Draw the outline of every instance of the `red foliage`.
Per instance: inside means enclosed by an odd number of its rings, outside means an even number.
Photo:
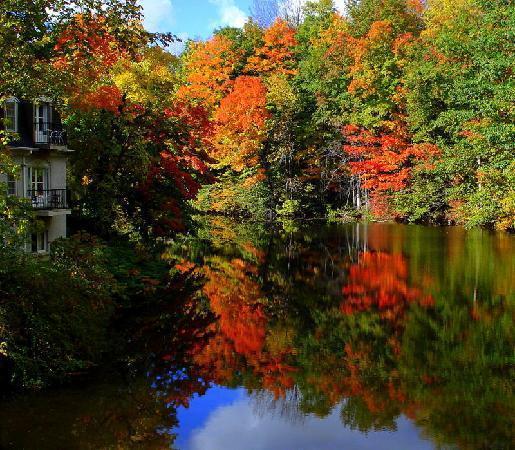
[[[145,183],[139,188],[146,201],[157,203],[154,232],[160,235],[166,234],[167,230],[178,231],[184,230],[184,224],[182,220],[182,210],[178,201],[172,197],[174,191],[178,191],[180,201],[194,199],[200,188],[202,182],[211,182],[211,176],[206,163],[210,161],[206,153],[206,147],[210,146],[212,129],[207,112],[202,106],[179,102],[173,106],[163,111],[162,121],[153,123],[147,132],[147,139],[160,149],[158,155],[150,165]]]
[[[91,78],[95,78],[99,71],[104,71],[110,68],[126,53],[118,44],[116,40],[109,31],[104,17],[98,16],[88,16],[81,14],[77,14],[71,22],[63,31],[60,36],[54,49],[57,55],[53,65],[58,69],[63,69],[74,72],[77,75],[87,75]]]
[[[180,146],[182,150],[196,151],[203,150],[210,146],[214,128],[209,118],[208,111],[202,106],[184,102],[176,102],[172,108],[169,108],[164,111],[164,117],[176,119],[180,124],[180,130],[175,140],[176,144]],[[191,160],[193,166],[202,173],[207,172],[207,166],[201,161],[195,161]]]
[[[415,301],[424,306],[429,306],[433,304],[432,296],[423,293],[421,289],[409,285],[407,260],[400,254],[390,254],[379,252],[362,252],[359,256],[359,263],[353,264],[350,268],[347,283],[341,290],[345,298],[340,307],[344,314],[350,314],[377,309],[382,317],[389,321],[398,322],[403,316],[405,311],[409,304]]]
[[[347,125],[342,131],[348,143],[343,147],[345,153],[353,159],[349,164],[351,173],[360,177],[363,188],[370,190],[373,198],[378,206],[373,212],[378,212],[385,207],[382,199],[392,193],[404,190],[408,187],[413,173],[414,168],[421,167],[429,168],[431,160],[440,153],[438,149],[434,144],[412,144],[403,128],[400,124],[395,131],[381,134],[375,134],[367,130],[354,125]]]

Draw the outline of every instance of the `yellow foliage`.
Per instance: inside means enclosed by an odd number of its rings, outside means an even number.
[[[442,29],[451,28],[458,26],[457,23],[456,18],[463,13],[465,13],[472,19],[475,15],[479,14],[479,10],[474,4],[474,0],[428,0],[428,6],[425,12],[426,29],[421,34],[422,37],[429,38],[433,37],[439,33]]]
[[[159,47],[150,47],[145,50],[141,59],[137,61],[128,61],[124,59],[119,62],[114,68],[113,80],[115,84],[126,97],[130,101],[142,104],[154,104],[160,99],[164,98],[170,100],[178,84],[178,78],[176,70],[178,63],[177,58]]]

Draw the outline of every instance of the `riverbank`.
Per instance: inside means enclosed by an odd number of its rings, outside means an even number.
[[[105,363],[106,359],[115,359],[125,348],[126,330],[116,325],[120,317],[127,311],[151,301],[167,274],[167,265],[157,257],[122,240],[112,242],[108,245],[97,238],[83,232],[69,239],[54,243],[50,257],[37,257],[20,253],[1,254],[0,286],[1,298],[0,305],[2,353],[0,360],[2,388],[23,389],[37,389],[61,383]]]

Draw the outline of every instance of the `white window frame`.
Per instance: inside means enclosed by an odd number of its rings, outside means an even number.
[[[4,101],[4,127],[6,131],[11,132],[18,133],[19,129],[19,101],[16,97],[11,97]],[[8,124],[8,112],[7,105],[10,104],[14,105],[14,119],[12,124]]]
[[[49,188],[49,177],[50,172],[48,167],[43,166],[29,166],[27,169],[27,195],[30,199],[34,208],[43,207],[48,204]],[[37,174],[42,175],[42,179]]]
[[[49,189],[48,185],[49,183],[49,171],[48,167],[34,166],[28,166],[28,175],[27,180],[28,186],[28,190],[36,192],[41,191],[45,191]],[[41,178],[37,176],[41,174]]]
[[[40,100],[34,102],[34,143],[47,143],[48,139],[50,116],[50,110],[51,106],[49,102]],[[40,107],[43,107],[42,111],[40,111]]]

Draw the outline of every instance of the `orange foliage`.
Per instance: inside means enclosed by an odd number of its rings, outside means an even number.
[[[364,311],[369,311],[376,307],[381,317],[392,322],[398,322],[403,316],[409,304],[415,301],[424,306],[429,306],[433,304],[433,300],[431,296],[423,293],[419,288],[410,286],[408,279],[408,268],[406,259],[400,254],[390,254],[379,252],[362,252],[359,256],[359,263],[353,264],[350,268],[347,283],[342,289],[345,298],[340,307],[344,314],[351,314]]]
[[[364,95],[369,95],[375,92],[375,88],[374,84],[379,74],[371,67],[371,61],[376,53],[382,53],[389,50],[393,37],[394,39],[392,25],[388,20],[372,22],[369,32],[362,38],[347,37],[347,46],[352,62],[349,71],[352,78],[348,88],[348,92],[354,94],[360,92]]]
[[[220,35],[216,35],[207,42],[200,42],[192,44],[192,47],[185,60],[186,81],[186,85],[180,87],[177,96],[180,100],[194,101],[202,104],[211,110],[216,106],[223,96],[229,92],[233,84],[232,76],[237,64],[242,57],[242,53],[234,49],[232,41],[225,37]]]
[[[334,14],[330,25],[326,30],[322,32],[320,36],[312,45],[321,47],[326,49],[323,60],[325,72],[325,76],[329,78],[335,78],[341,76],[343,71],[347,68],[350,49],[349,45],[351,37],[348,32],[346,20],[338,14]]]
[[[210,379],[220,384],[231,382],[235,374],[244,372],[250,369],[261,381],[263,387],[273,393],[276,398],[285,395],[287,390],[292,388],[294,384],[293,374],[297,369],[286,363],[286,359],[293,353],[293,349],[282,347],[273,351],[267,348],[267,335],[268,319],[264,308],[263,295],[259,281],[255,279],[257,272],[256,266],[240,259],[227,260],[215,258],[208,265],[199,270],[207,278],[203,291],[209,300],[211,309],[217,316],[217,321],[210,326],[211,337],[206,345],[192,349],[192,356],[204,379]],[[249,244],[244,244],[245,249],[259,260],[263,257],[262,253]],[[184,263],[180,263],[180,268],[191,267]]]
[[[94,90],[83,94],[74,96],[72,100],[73,106],[82,110],[89,110],[96,109],[108,111],[116,115],[120,114],[120,112],[123,102],[123,97],[121,91],[115,86],[109,86],[101,86]]]
[[[265,340],[265,333],[267,320],[260,300],[262,296],[259,284],[251,278],[256,274],[256,268],[240,259],[234,259],[227,264],[223,266],[223,270],[216,270],[206,267],[205,271],[208,281],[205,285],[203,290],[209,299],[212,309],[219,317],[220,331],[234,343],[235,350],[241,355],[251,355],[259,353],[263,348]]]
[[[230,165],[235,171],[240,171],[247,167],[252,167],[258,163],[258,153],[265,136],[265,125],[269,114],[266,109],[266,87],[259,77],[241,76],[235,80],[233,90],[221,101],[220,106],[214,117],[217,123],[215,137],[213,157],[223,165]]]
[[[407,0],[407,3],[408,9],[417,14],[422,14],[424,11],[426,2],[422,0]]]
[[[288,75],[293,75],[297,72],[295,68],[296,62],[295,63],[294,49],[297,44],[295,36],[295,30],[284,20],[278,19],[273,25],[266,30],[263,37],[264,43],[262,47],[257,49],[254,56],[249,57],[246,70],[248,72],[263,74],[274,73],[278,73]]]
[[[77,14],[59,36],[54,49],[56,55],[53,60],[53,67],[72,79],[68,86],[71,103],[79,109],[103,109],[117,114],[122,103],[122,96],[120,91],[108,81],[110,68],[128,54],[123,47],[110,32],[105,18],[98,16],[89,16],[81,14]]]

